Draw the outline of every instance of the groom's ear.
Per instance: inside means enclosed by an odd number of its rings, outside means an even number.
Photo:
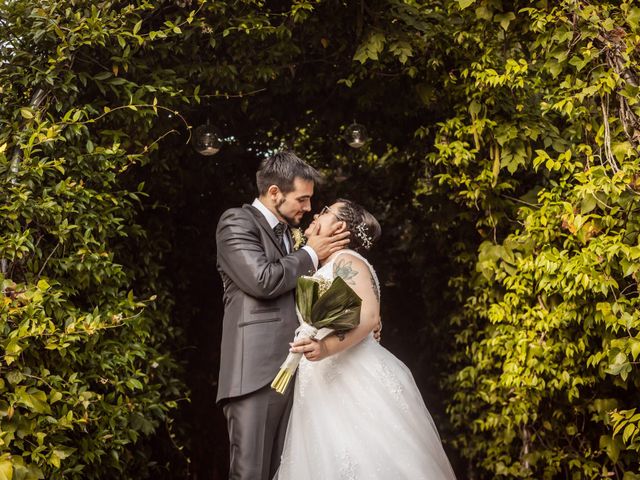
[[[270,198],[274,200],[276,200],[278,195],[281,191],[277,185],[270,185],[268,189],[267,188],[267,193]]]

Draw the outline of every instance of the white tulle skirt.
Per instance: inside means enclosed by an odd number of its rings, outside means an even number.
[[[294,402],[287,432],[280,468],[275,478],[279,480],[417,480],[456,479],[443,448],[435,425],[426,407],[409,369],[396,357],[369,336],[358,345],[319,362],[310,362],[302,358],[295,385]]]

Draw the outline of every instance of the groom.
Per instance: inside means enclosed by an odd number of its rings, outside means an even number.
[[[295,252],[289,227],[298,226],[304,214],[310,211],[314,186],[320,179],[319,173],[291,152],[279,152],[262,162],[256,175],[259,196],[252,204],[230,209],[223,213],[218,223],[216,235],[218,269],[224,284],[224,314],[217,402],[221,402],[227,422],[230,444],[230,479],[255,480],[270,480],[278,468],[292,401],[292,387],[282,395],[270,388],[270,384],[288,353],[294,332],[298,325],[295,312],[294,291],[298,276],[314,273],[320,261],[348,244],[348,232],[339,232],[343,226],[340,222],[330,231],[310,235],[305,246]]]

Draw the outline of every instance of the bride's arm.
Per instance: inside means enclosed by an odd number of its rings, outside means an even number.
[[[347,253],[339,256],[334,265],[334,276],[341,276],[362,300],[360,322],[357,327],[340,336],[336,335],[331,335],[320,341],[305,339],[293,343],[291,351],[304,353],[308,360],[317,361],[344,350],[360,342],[379,324],[380,316],[379,310],[380,306],[378,288],[367,265],[360,259]]]

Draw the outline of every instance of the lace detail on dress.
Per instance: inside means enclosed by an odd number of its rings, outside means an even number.
[[[306,388],[310,381],[310,373],[308,370],[309,365],[307,359],[303,357],[300,362],[298,369],[296,381],[296,385],[298,389],[299,398],[304,399],[305,393]]]
[[[381,381],[386,388],[392,395],[401,409],[405,411],[409,410],[408,406],[404,397],[404,389],[402,384],[395,374],[393,369],[382,359],[380,359],[380,377]]]
[[[334,356],[326,359],[322,362],[323,374],[323,380],[328,384],[333,383],[337,377],[341,374],[340,366],[340,362]]]
[[[342,454],[338,456],[338,461],[340,466],[339,473],[339,480],[357,480],[356,469],[357,465],[350,455],[347,450],[343,450]]]

